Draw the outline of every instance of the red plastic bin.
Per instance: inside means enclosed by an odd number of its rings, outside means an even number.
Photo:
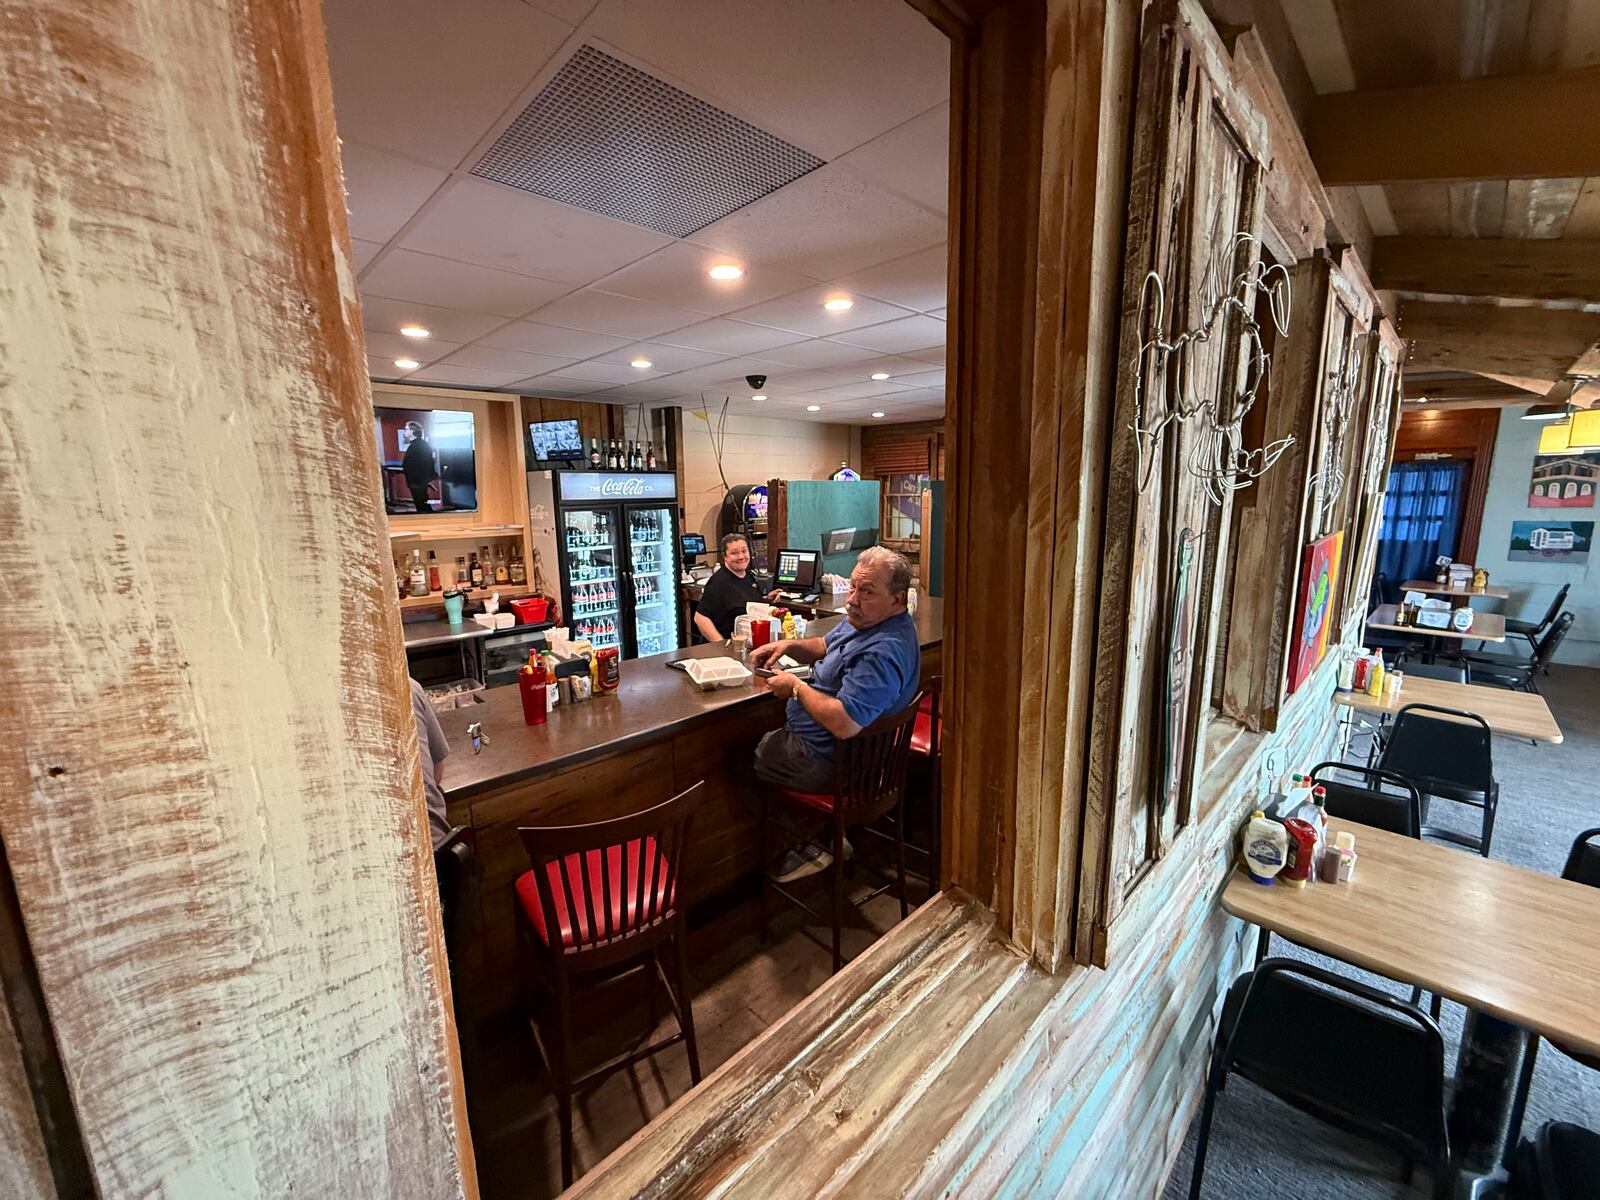
[[[530,597],[514,599],[508,603],[521,624],[534,624],[543,622],[546,618],[549,602],[547,597]]]

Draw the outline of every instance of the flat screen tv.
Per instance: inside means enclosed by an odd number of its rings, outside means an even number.
[[[529,438],[533,459],[537,461],[570,461],[583,459],[583,446],[577,419],[528,423]]]
[[[374,434],[382,470],[386,513],[397,515],[410,514],[468,513],[477,511],[479,506],[475,465],[475,430],[472,412],[378,407],[374,408]]]

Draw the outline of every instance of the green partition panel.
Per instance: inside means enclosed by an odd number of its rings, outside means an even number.
[[[926,540],[930,560],[925,566],[929,596],[943,597],[944,510],[944,481],[930,481],[928,487],[930,494],[929,517],[930,524]]]
[[[852,527],[862,531],[877,529],[880,519],[879,483],[875,481],[828,481],[790,480],[786,490],[788,540],[786,544],[790,548],[822,550],[824,534],[839,528]],[[855,564],[859,550],[823,556],[822,571],[847,576]],[[769,545],[769,552],[774,558],[780,546]]]

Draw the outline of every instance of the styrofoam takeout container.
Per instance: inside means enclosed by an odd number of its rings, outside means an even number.
[[[684,673],[703,691],[709,691],[721,687],[737,686],[752,678],[752,672],[741,663],[733,659],[724,657],[688,660]]]

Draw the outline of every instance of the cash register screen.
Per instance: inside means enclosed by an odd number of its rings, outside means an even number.
[[[820,554],[816,551],[789,549],[783,549],[778,552],[775,579],[776,585],[781,588],[796,588],[807,590],[816,587]]]

